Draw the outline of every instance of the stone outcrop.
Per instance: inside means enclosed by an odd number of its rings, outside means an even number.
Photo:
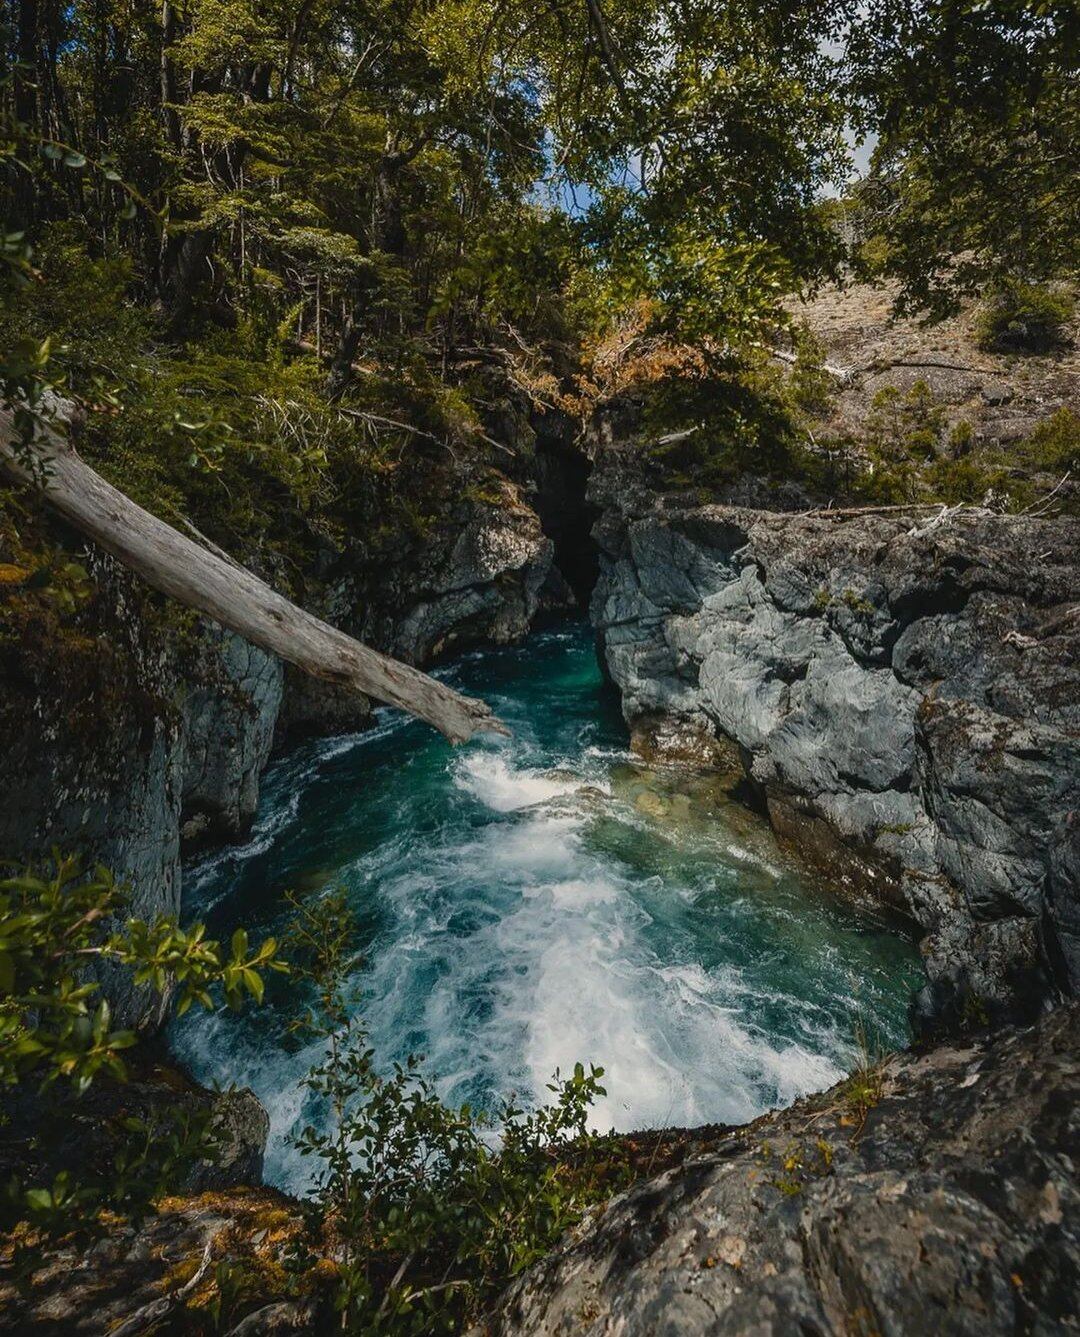
[[[645,1177],[585,1220],[556,1251],[520,1276],[472,1337],[646,1337],[703,1333],[747,1337],[958,1334],[1044,1337],[1075,1330],[1080,1316],[1080,1200],[1074,1161],[1080,1138],[1080,1008],[1073,1004],[1044,1015],[1036,1025],[871,1062],[838,1087],[742,1126],[659,1134],[645,1164],[633,1159],[653,1135],[631,1135],[626,1149]],[[147,1330],[154,1315],[169,1332],[201,1331],[206,1305],[221,1293],[229,1298],[218,1329],[231,1334],[329,1331],[336,1271],[334,1242],[308,1233],[299,1203],[271,1190],[233,1187],[228,1176],[212,1190],[167,1197],[139,1224],[110,1221],[96,1242],[58,1241],[42,1259],[30,1285],[18,1287],[0,1251],[0,1331],[58,1334]],[[218,1264],[226,1276],[244,1276],[241,1290],[215,1289]]]
[[[124,1083],[105,1078],[95,1082],[79,1095],[60,1082],[44,1090],[23,1085],[7,1095],[4,1124],[0,1128],[0,1170],[6,1183],[14,1174],[29,1187],[49,1186],[65,1171],[78,1182],[93,1184],[96,1174],[108,1175],[118,1156],[139,1146],[140,1130],[132,1132],[125,1122],[133,1120],[150,1132],[149,1160],[159,1145],[167,1151],[170,1137],[192,1135],[205,1126],[212,1155],[186,1164],[179,1187],[190,1193],[261,1184],[269,1118],[257,1097],[248,1088],[209,1091],[175,1068],[137,1048],[130,1060]]]
[[[166,635],[154,619],[145,617],[137,584],[106,557],[91,555],[88,565],[96,593],[86,612],[93,635],[78,626],[56,628],[43,617],[32,620],[18,642],[7,645],[0,668],[0,746],[5,760],[0,788],[0,857],[28,859],[46,856],[55,845],[66,855],[79,847],[130,885],[132,914],[151,917],[179,911],[179,813],[183,780],[182,719],[175,703],[175,668]],[[154,1024],[161,1015],[159,999],[130,985],[130,972],[104,972],[119,1024]]]
[[[1080,1139],[1080,1009],[1059,1009],[1032,1028],[968,1046],[941,1047],[925,1055],[907,1054],[828,1092],[706,1141],[708,1149],[623,1195],[587,1223],[568,1244],[519,1278],[482,1332],[487,1337],[651,1337],[689,1333],[754,1337],[956,1334],[1055,1334],[1074,1330],[1080,1322],[1080,1201],[1074,1162]]]
[[[260,777],[269,758],[284,691],[283,662],[233,633],[206,623],[193,662],[185,676],[187,688],[183,709],[184,773],[182,800],[184,835],[186,840],[235,839],[246,831],[256,812]]]
[[[624,714],[637,733],[726,740],[737,745],[746,777],[780,833],[791,838],[831,876],[903,908],[922,928],[930,982],[915,1011],[924,1024],[965,1008],[1034,1006],[1054,988],[1071,993],[1080,983],[1077,862],[1080,825],[1080,522],[962,511],[781,514],[655,497],[637,481],[624,451],[608,450],[593,475],[593,498],[606,509],[595,530],[601,547],[601,576],[591,605],[608,671],[622,694]]]
[[[4,665],[0,734],[7,762],[0,788],[0,858],[33,860],[47,856],[54,847],[108,867],[131,890],[130,913],[144,919],[181,913],[181,841],[237,838],[254,817],[260,776],[269,756],[282,697],[281,663],[211,623],[180,631],[146,595],[144,588],[111,560],[91,552],[87,562],[97,590],[85,617],[92,636],[78,626],[19,644],[19,657]],[[118,1024],[154,1030],[163,1015],[162,999],[131,984],[130,972],[105,966],[100,971]]]
[[[274,748],[280,751],[306,738],[331,736],[359,732],[370,726],[374,708],[370,700],[338,685],[315,679],[290,665],[285,665],[282,698],[275,725]]]
[[[541,593],[552,572],[554,545],[544,532],[536,512],[526,504],[518,487],[505,479],[487,484],[490,493],[481,499],[464,497],[436,522],[421,544],[403,544],[398,560],[375,572],[364,566],[345,580],[336,601],[351,607],[350,618],[355,620],[362,638],[404,662],[427,665],[450,651],[477,644],[507,644],[524,636],[541,604]]]
[[[58,1245],[33,1275],[32,1285],[15,1286],[0,1256],[0,1332],[56,1337],[118,1333],[128,1337],[150,1332],[197,1333],[215,1330],[231,1337],[330,1330],[332,1263],[296,1276],[294,1249],[306,1243],[304,1219],[300,1204],[271,1189],[242,1187],[166,1198],[142,1223],[111,1222],[91,1244],[76,1236]],[[219,1264],[226,1275],[240,1282],[212,1320]]]

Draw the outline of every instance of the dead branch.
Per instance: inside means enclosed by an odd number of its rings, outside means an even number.
[[[433,725],[453,742],[467,741],[478,731],[508,732],[484,702],[463,696],[425,674],[374,651],[287,600],[245,567],[186,537],[119,491],[82,460],[68,440],[46,427],[29,449],[43,471],[40,477],[17,448],[11,411],[0,409],[0,473],[39,489],[43,500],[82,533],[116,557],[155,589],[206,615],[264,649],[293,664],[310,675],[406,710]]]

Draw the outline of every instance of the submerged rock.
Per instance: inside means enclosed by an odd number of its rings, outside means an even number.
[[[916,1012],[927,1023],[948,1008],[1034,1009],[1054,989],[1073,993],[1080,984],[1079,888],[1080,804],[1080,522],[964,511],[781,514],[728,507],[680,505],[626,480],[626,456],[616,449],[596,468],[593,493],[607,507],[596,532],[602,546],[601,575],[591,606],[608,671],[621,692],[625,717],[651,757],[668,738],[682,760],[690,738],[698,760],[710,761],[707,738],[727,741],[712,763],[729,769],[734,744],[747,779],[776,827],[831,877],[903,909],[921,926],[932,987]]]
[[[1080,1141],[1080,1008],[1073,1006],[1045,1017],[1037,1027],[973,1044],[899,1056],[827,1092],[709,1140],[709,1150],[634,1188],[595,1216],[560,1251],[523,1274],[479,1333],[494,1337],[730,1335],[734,1337],[847,1336],[853,1333],[926,1334],[1053,1334],[1074,1330],[1080,1320],[1080,1197],[1073,1164]]]

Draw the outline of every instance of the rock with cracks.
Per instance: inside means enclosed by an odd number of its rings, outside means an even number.
[[[1075,1160],[1080,1141],[1080,1010],[1075,1005],[1046,1017],[1038,1026],[979,1044],[893,1058],[858,1089],[871,1089],[868,1109],[850,1083],[725,1134],[707,1152],[627,1192],[583,1227],[573,1241],[520,1277],[482,1332],[487,1337],[768,1337],[851,1337],[852,1333],[920,1337],[937,1332],[980,1337],[1022,1333],[1045,1337],[1075,1330],[1080,1322],[1080,1203]]]
[[[1032,1016],[1046,997],[1080,986],[1078,850],[1080,842],[1080,521],[937,508],[797,514],[683,504],[636,487],[613,450],[594,475],[594,495],[605,511],[597,526],[602,570],[591,608],[608,672],[621,692],[624,713],[637,736],[714,738],[734,744],[746,777],[776,827],[831,878],[901,908],[921,927],[930,982],[915,1011],[920,1026],[992,1010]]]

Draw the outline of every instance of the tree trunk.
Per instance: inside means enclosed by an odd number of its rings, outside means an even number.
[[[351,382],[353,370],[353,364],[358,351],[363,328],[364,302],[358,299],[347,318],[330,366],[326,382],[326,391],[328,399],[334,404],[340,399]]]
[[[40,17],[38,0],[17,0],[16,65],[13,75],[14,117],[32,133],[39,129],[37,84],[39,59],[39,29]],[[5,225],[9,231],[27,231],[34,215],[35,190],[33,173],[22,169],[16,163],[9,163],[7,169],[10,195]]]
[[[171,236],[166,233],[162,243],[159,280],[159,291],[168,315],[168,328],[172,333],[181,330],[192,311],[199,284],[210,276],[208,262],[213,248],[214,234],[209,228],[194,228]]]
[[[422,137],[412,149],[401,152],[390,139],[377,171],[372,202],[371,252],[381,252],[400,260],[405,256],[406,234],[398,177],[401,169],[413,159],[428,140]],[[352,381],[353,367],[365,329],[365,323],[376,295],[372,280],[363,281],[344,326],[327,378],[326,389],[331,403],[339,400]]]
[[[175,106],[178,102],[174,67],[172,62],[171,48],[177,38],[176,12],[171,0],[163,0],[161,19],[160,91],[163,118],[169,143],[177,150],[181,145],[180,120]]]
[[[30,449],[46,469],[42,498],[79,531],[107,550],[158,590],[207,615],[257,645],[298,666],[307,673],[406,710],[433,725],[453,742],[466,741],[479,731],[507,732],[484,702],[461,695],[418,670],[377,653],[283,598],[254,574],[228,557],[192,541],[141,507],[98,475],[64,439],[46,430]],[[17,447],[10,411],[0,409],[0,471],[26,484],[36,481]]]

